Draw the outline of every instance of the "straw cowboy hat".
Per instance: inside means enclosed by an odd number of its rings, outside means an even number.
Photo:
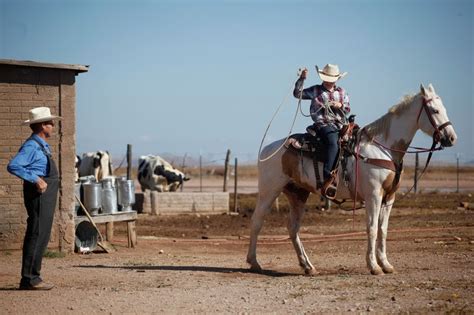
[[[43,122],[48,121],[55,119],[61,119],[61,117],[53,115],[51,115],[50,109],[47,107],[38,107],[31,109],[29,112],[29,119],[23,122],[23,125],[31,125],[31,124]]]
[[[327,82],[335,82],[347,75],[347,72],[341,73],[340,73],[338,65],[331,64],[327,64],[322,70],[319,70],[318,66],[316,66],[316,69],[321,80]]]

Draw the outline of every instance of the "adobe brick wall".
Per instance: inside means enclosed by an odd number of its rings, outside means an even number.
[[[150,194],[151,214],[156,215],[196,214],[218,214],[229,213],[229,192],[201,192],[197,193],[169,192],[162,192],[152,191]]]
[[[16,153],[23,142],[31,133],[29,126],[22,126],[21,123],[28,118],[28,112],[31,108],[39,106],[47,106],[51,108],[52,113],[62,116],[63,120],[57,123],[55,135],[47,141],[52,147],[53,157],[58,165],[60,176],[60,187],[58,200],[49,247],[58,248],[63,251],[71,251],[74,247],[75,230],[73,213],[74,205],[74,193],[75,121],[75,80],[76,72],[72,70],[45,68],[0,64],[0,249],[21,249],[26,223],[26,211],[23,204],[22,187],[22,181],[7,172],[6,167],[9,161]]]

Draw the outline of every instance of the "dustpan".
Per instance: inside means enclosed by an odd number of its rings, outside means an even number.
[[[80,200],[80,199],[76,194],[75,197],[91,223],[97,231],[98,233],[99,239],[97,243],[98,246],[108,253],[116,251],[112,244],[109,242],[103,239],[102,235],[100,231],[90,215],[89,212]]]

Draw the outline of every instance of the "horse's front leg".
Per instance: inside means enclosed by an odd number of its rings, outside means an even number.
[[[277,197],[280,193],[280,191],[274,191],[270,193],[259,193],[259,194],[255,210],[252,216],[251,221],[250,242],[246,261],[250,266],[250,270],[261,273],[262,269],[257,260],[256,252],[257,242],[258,236],[263,225],[264,217],[266,213],[270,212],[272,204]]]
[[[378,224],[382,197],[375,192],[378,191],[374,189],[370,196],[367,198],[365,198],[366,202],[366,218],[368,241],[368,245],[366,259],[367,265],[372,275],[378,275],[383,274],[382,268],[378,265],[376,257],[376,245],[378,229]]]
[[[393,199],[387,202],[387,204],[382,205],[379,218],[379,225],[377,243],[377,260],[379,264],[382,268],[383,272],[388,273],[394,273],[394,268],[388,261],[386,253],[386,242],[388,227],[389,218],[390,214],[394,201]]]
[[[287,189],[284,191],[289,201],[291,207],[290,211],[290,215],[287,227],[289,234],[291,240],[295,249],[300,266],[304,269],[305,274],[310,275],[314,275],[316,272],[316,270],[310,261],[305,251],[302,243],[299,236],[299,232],[304,212],[304,206],[310,193],[302,189],[295,188],[291,190]]]

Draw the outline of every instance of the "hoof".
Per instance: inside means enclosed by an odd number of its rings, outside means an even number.
[[[315,268],[311,268],[313,269],[306,269],[304,270],[305,274],[305,275],[310,276],[314,276],[318,274],[318,273]]]
[[[255,273],[259,273],[259,274],[263,273],[263,269],[260,267],[251,267],[249,268],[250,272]]]
[[[384,273],[389,274],[394,273],[395,270],[393,266],[390,265],[390,266],[383,267],[382,269]]]
[[[371,274],[374,275],[383,275],[384,273],[384,272],[379,266],[378,268],[372,269],[371,270]]]
[[[251,272],[256,273],[262,273],[263,270],[262,269],[260,265],[258,264],[254,265],[256,264],[252,264],[249,269]]]

